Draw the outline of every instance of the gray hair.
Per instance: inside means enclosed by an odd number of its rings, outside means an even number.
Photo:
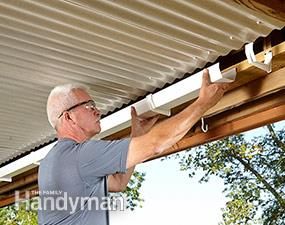
[[[51,90],[47,102],[47,114],[49,122],[53,128],[56,128],[56,126],[59,120],[58,116],[65,110],[69,108],[78,103],[78,100],[74,94],[73,94],[75,90],[83,90],[87,92],[88,92],[89,88],[88,86],[80,84],[63,84],[65,85],[60,85]]]

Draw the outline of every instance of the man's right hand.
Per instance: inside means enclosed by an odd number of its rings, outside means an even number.
[[[153,126],[148,132],[143,135],[136,137],[132,138],[129,147],[127,162],[127,168],[130,168],[137,164],[147,160],[156,155],[162,153],[169,148],[175,144],[184,137],[187,132],[196,124],[206,111],[217,103],[222,97],[225,91],[228,87],[228,84],[224,83],[219,83],[211,84],[208,72],[207,70],[204,70],[202,86],[200,92],[198,100],[193,103],[177,114]],[[134,124],[137,124],[136,120],[137,116],[133,110]],[[155,120],[149,124],[153,125],[153,123]]]
[[[204,69],[203,72],[203,76],[202,85],[199,94],[198,100],[197,100],[201,106],[202,106],[207,110],[209,109],[218,103],[223,96],[225,92],[229,87],[229,84],[227,83],[211,83],[209,73],[207,69]]]

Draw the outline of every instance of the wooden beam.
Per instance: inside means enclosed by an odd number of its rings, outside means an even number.
[[[220,102],[208,111],[206,112],[205,116],[210,116],[221,112],[245,103],[270,94],[278,91],[285,88],[285,78],[284,76],[285,72],[285,68],[283,68],[271,73],[266,76],[253,81],[246,84],[225,94],[225,95]]]
[[[30,187],[30,189],[25,191],[20,191],[19,196],[20,199],[30,199],[34,197],[38,196],[38,189],[37,185],[32,186],[34,187]],[[15,195],[10,195],[10,196],[0,199],[0,208],[3,207],[10,205],[15,203]]]
[[[236,121],[261,112],[280,106],[285,104],[285,90],[281,91],[261,98],[251,102],[249,102],[243,105],[227,111],[207,119],[206,121],[211,126],[209,127],[214,128],[222,125],[229,122]],[[196,128],[196,130],[200,131],[200,130]]]
[[[222,122],[223,118],[220,118],[219,122],[221,125],[211,128],[206,134],[200,131],[186,136],[180,141],[162,154],[155,157],[150,160],[175,153],[180,151],[200,145],[232,135],[243,132],[263,126],[272,123],[280,121],[285,119],[285,100],[281,99],[277,104],[282,104],[280,105],[260,112],[254,113],[251,109],[251,115],[232,121],[228,121],[227,117],[225,123]],[[268,108],[270,104],[266,104]],[[258,104],[263,104],[262,102]],[[284,91],[283,94],[284,97]]]
[[[37,173],[34,173],[23,177],[18,180],[12,182],[5,185],[1,186],[0,191],[0,195],[4,193],[8,192],[12,190],[18,189],[28,184],[35,182],[37,182]]]
[[[260,12],[281,21],[285,21],[285,4],[284,0],[235,0],[238,4],[243,5],[255,11]]]

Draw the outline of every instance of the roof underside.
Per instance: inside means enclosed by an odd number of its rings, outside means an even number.
[[[47,0],[5,0],[0,2],[0,105],[0,165],[5,162],[50,140],[54,139],[55,133],[48,123],[45,110],[45,104],[49,92],[55,85],[73,82],[88,84],[91,88],[91,94],[103,114],[107,114],[120,107],[181,77],[187,72],[193,72],[196,68],[201,68],[208,62],[213,62],[220,56],[228,54],[231,50],[241,48],[245,43],[253,41],[259,37],[268,35],[272,30],[282,28],[285,23],[239,5],[232,1],[212,1],[190,0],[168,1],[154,0],[148,1],[110,0],[100,1],[78,0],[53,1]]]

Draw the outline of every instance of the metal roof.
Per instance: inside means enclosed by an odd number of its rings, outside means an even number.
[[[91,86],[91,93],[102,113],[106,114],[136,99],[181,77],[186,73],[202,67],[208,62],[214,61],[220,56],[228,54],[231,50],[241,48],[245,43],[250,42],[261,36],[265,36],[275,29],[281,29],[285,23],[237,4],[233,1],[205,0],[173,0],[169,1],[155,0],[145,1],[111,0],[92,1],[88,0],[64,0],[60,1],[40,0],[1,0],[0,5],[0,124],[0,164],[53,139],[56,135],[48,123],[46,113],[46,100],[50,90],[56,85],[65,83],[78,82]]]

